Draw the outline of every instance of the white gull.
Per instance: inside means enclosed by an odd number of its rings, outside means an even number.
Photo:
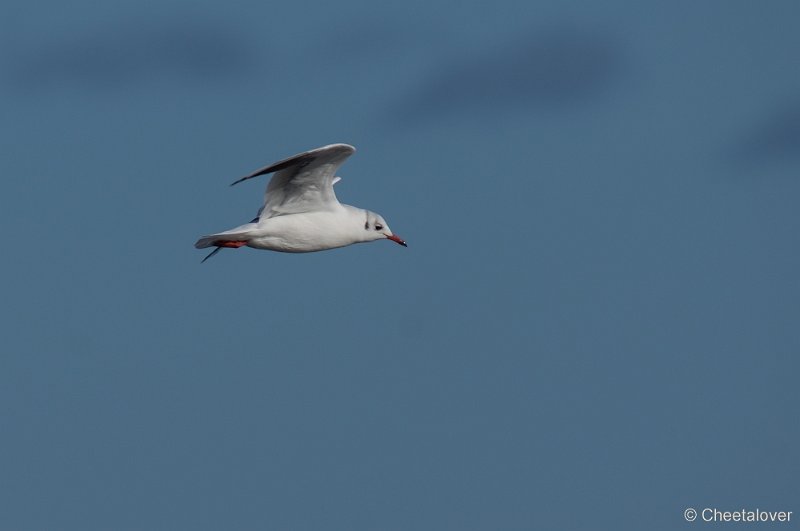
[[[326,250],[363,242],[388,239],[406,247],[406,242],[391,231],[383,218],[371,211],[339,203],[332,186],[340,180],[335,174],[340,165],[356,150],[348,144],[331,144],[296,155],[258,170],[236,181],[232,185],[258,176],[276,172],[267,186],[263,205],[256,216],[251,222],[226,231],[201,237],[195,244],[196,248],[216,247],[203,261],[208,259],[223,248],[247,247],[283,252],[299,253]]]

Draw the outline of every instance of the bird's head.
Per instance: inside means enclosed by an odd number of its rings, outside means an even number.
[[[392,232],[382,216],[370,211],[366,211],[367,214],[364,223],[364,241],[372,241],[382,239],[389,239],[407,248],[406,242]]]

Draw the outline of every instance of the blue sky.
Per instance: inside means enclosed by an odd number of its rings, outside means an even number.
[[[0,54],[4,157],[0,217],[8,235],[2,269],[3,353],[0,357],[3,526],[12,529],[432,529],[675,529],[684,526],[684,508],[795,510],[800,431],[796,417],[800,303],[797,196],[800,191],[800,77],[795,2],[589,2],[219,3],[176,2],[9,3],[4,9]],[[248,221],[260,206],[264,180],[229,188],[231,180],[291,154],[336,141],[354,144],[359,151],[340,169],[339,200],[379,212],[410,247],[382,242],[305,255],[228,250],[202,265],[195,238]]]

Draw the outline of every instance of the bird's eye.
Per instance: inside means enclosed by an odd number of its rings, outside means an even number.
[[[382,230],[383,228],[384,227],[380,224],[376,224],[375,226],[375,230]]]

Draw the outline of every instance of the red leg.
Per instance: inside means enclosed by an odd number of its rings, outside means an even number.
[[[213,244],[218,247],[233,248],[238,248],[247,245],[248,241],[218,241]]]

